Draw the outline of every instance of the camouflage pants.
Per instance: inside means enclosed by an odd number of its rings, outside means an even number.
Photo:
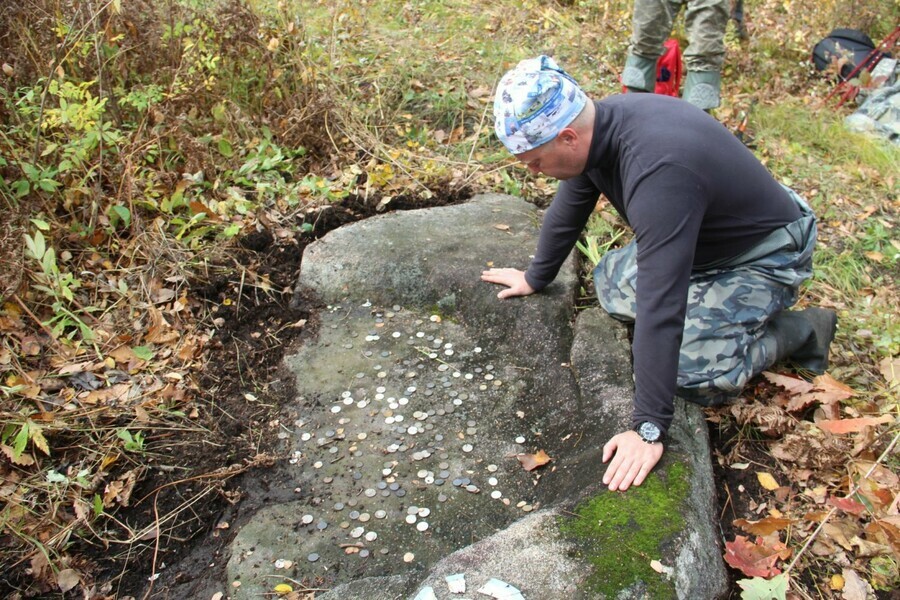
[[[714,266],[695,270],[691,277],[677,376],[678,396],[705,405],[717,404],[738,394],[748,380],[774,363],[774,340],[766,334],[767,320],[795,303],[800,284],[812,275],[812,255],[816,240],[816,219],[804,201],[790,192],[804,214],[800,219],[774,232],[755,247],[739,256]],[[607,253],[594,269],[594,281],[600,304],[612,317],[633,323],[636,314],[635,295],[637,281],[636,244],[632,242],[623,248]]]
[[[671,35],[673,22],[684,5],[686,5],[684,21],[689,44],[683,53],[686,70],[695,72],[708,71],[720,72],[725,58],[724,36],[730,12],[730,0],[635,0],[634,5],[630,53],[653,61],[653,65],[662,52],[664,42]]]

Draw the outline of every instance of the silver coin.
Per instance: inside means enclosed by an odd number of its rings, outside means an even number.
[[[370,555],[370,551],[367,549],[361,549],[359,553],[358,554],[360,558],[366,558]]]
[[[413,514],[408,514],[405,518],[406,523],[410,524],[414,524],[417,520],[417,516]]]
[[[377,533],[373,531],[368,531],[370,532],[366,532],[365,536],[364,536],[366,540],[370,542],[375,541],[378,537]]]
[[[427,507],[420,507],[417,512],[419,517],[420,517],[424,518],[429,516],[431,512]]]
[[[378,509],[374,514],[375,518],[378,519],[383,519],[385,518],[387,514],[385,510]]]
[[[358,538],[362,536],[365,531],[366,530],[362,527],[357,527],[352,530],[351,529],[350,536],[353,538]]]
[[[377,493],[375,489],[369,488],[365,490],[364,494],[365,496],[370,498],[374,497]]]
[[[502,492],[498,490],[495,490],[491,492],[491,498],[496,499],[498,499],[502,497]]]
[[[301,521],[304,524],[311,524],[314,519],[314,517],[310,514],[306,514],[302,516]]]
[[[371,518],[370,514],[365,512],[364,512],[360,514],[359,519],[360,522],[364,523],[368,522]]]
[[[429,526],[428,522],[422,521],[416,524],[416,529],[421,532],[423,532],[427,530]]]
[[[309,562],[314,562],[318,561],[320,557],[317,553],[310,553],[307,558]]]

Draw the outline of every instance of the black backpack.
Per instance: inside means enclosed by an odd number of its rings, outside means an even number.
[[[815,45],[811,59],[817,70],[824,71],[831,63],[833,58],[838,59],[846,57],[848,61],[840,67],[840,81],[845,81],[854,71],[858,72],[864,69],[871,70],[884,55],[879,52],[873,52],[876,46],[871,39],[861,31],[845,28],[839,28],[833,30],[828,36]]]

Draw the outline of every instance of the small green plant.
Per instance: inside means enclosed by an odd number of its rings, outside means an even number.
[[[117,437],[123,441],[123,447],[126,452],[143,453],[145,440],[143,433],[139,430],[133,434],[127,428],[121,428],[116,431]]]
[[[599,213],[593,213],[590,218],[583,239],[577,242],[576,247],[582,253],[592,266],[598,264],[601,258],[611,249],[617,246],[628,232],[627,228],[617,223],[612,223],[606,219]]]
[[[6,424],[0,433],[0,442],[13,462],[20,463],[29,443],[49,457],[50,453],[49,445],[43,434],[41,426],[36,423],[24,414],[20,414],[20,419]]]
[[[95,339],[94,331],[68,306],[75,300],[75,291],[81,287],[81,281],[70,272],[60,269],[55,250],[47,241],[42,231],[49,231],[49,224],[41,219],[31,219],[35,228],[32,234],[25,236],[26,248],[26,257],[32,259],[37,267],[34,272],[35,289],[45,293],[51,300],[53,317],[46,323],[54,333],[60,337],[67,332],[79,332],[83,340],[90,343]]]

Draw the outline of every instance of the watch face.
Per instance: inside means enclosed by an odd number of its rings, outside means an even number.
[[[660,438],[661,432],[658,426],[651,422],[644,422],[639,425],[638,431],[639,435],[645,440],[649,442],[655,442]]]

